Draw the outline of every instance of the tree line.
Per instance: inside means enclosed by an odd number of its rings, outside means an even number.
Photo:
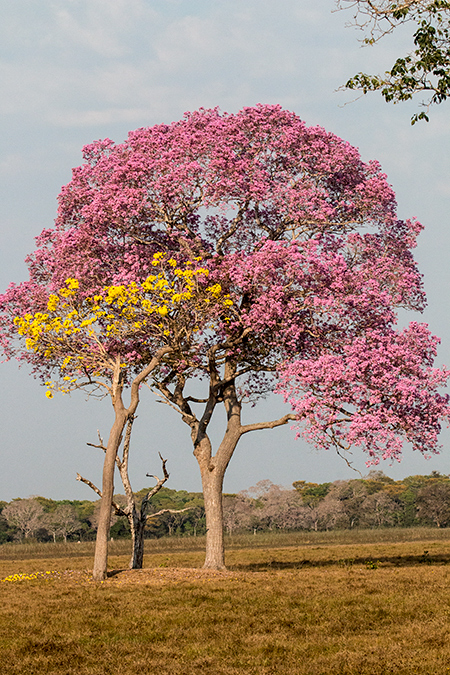
[[[429,475],[415,475],[396,481],[379,471],[371,471],[365,478],[321,483],[294,481],[292,490],[265,480],[237,494],[223,494],[224,528],[229,535],[245,532],[284,530],[310,530],[319,531],[337,529],[428,526],[437,527],[450,527],[450,477],[434,471]],[[99,514],[100,500],[54,500],[38,496],[27,499],[15,499],[10,502],[0,501],[0,543],[35,539],[39,541],[86,541],[95,539]],[[206,524],[203,497],[201,493],[164,488],[152,498],[145,534],[146,539],[166,536],[193,536],[205,534]],[[111,538],[131,538],[129,523],[125,517],[118,517],[111,511]],[[141,502],[148,490],[144,489],[135,494],[137,504]],[[116,495],[114,500],[120,504],[126,498],[122,495]]]
[[[0,544],[7,542],[36,540],[41,542],[54,541],[88,541],[96,538],[101,500],[94,501],[86,500],[54,500],[39,496],[35,496],[27,499],[14,499],[10,502],[0,501]],[[145,537],[153,537],[205,534],[203,499],[201,493],[174,490],[163,488],[153,497],[148,510],[150,517],[147,522]],[[126,517],[118,517],[111,509],[110,534],[112,539],[123,538],[131,538],[130,526]],[[139,507],[149,489],[144,489],[134,494]],[[126,504],[125,495],[115,495],[115,502],[122,505]],[[166,511],[153,519],[150,515],[161,511]]]
[[[415,474],[397,482],[380,471],[371,471],[366,477],[318,484],[301,480],[293,483],[293,490],[285,489],[266,480],[236,495],[224,495],[224,523],[229,534],[240,531],[279,530],[324,530],[362,528],[427,526],[450,527],[450,477],[436,472],[426,476]]]

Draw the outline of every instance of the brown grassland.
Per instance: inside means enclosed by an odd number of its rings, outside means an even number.
[[[0,550],[0,646],[2,675],[134,675],[138,674],[175,675],[286,675],[405,675],[450,673],[450,531],[424,529],[241,536],[228,541],[227,572],[202,571],[202,538],[146,541],[145,570],[127,571],[130,542],[111,543],[109,578],[101,584],[93,583],[87,570],[91,564],[92,544],[1,545]]]

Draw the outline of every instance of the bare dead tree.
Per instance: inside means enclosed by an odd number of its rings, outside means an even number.
[[[153,474],[146,474],[147,477],[155,478],[157,484],[147,492],[139,507],[130,483],[128,468],[131,433],[135,417],[131,416],[128,421],[123,446],[122,459],[116,454],[116,464],[120,474],[126,497],[126,507],[121,506],[116,499],[112,498],[112,506],[115,516],[125,516],[129,522],[132,538],[132,554],[129,565],[129,569],[141,569],[143,564],[144,546],[144,532],[147,521],[165,513],[179,513],[189,510],[191,506],[180,510],[168,509],[163,509],[155,513],[149,514],[148,509],[151,498],[163,487],[169,477],[166,467],[167,459],[163,459],[162,454],[158,453],[162,463],[163,478],[159,478]],[[102,498],[102,491],[89,480],[77,473],[77,479],[87,485]],[[87,443],[87,445],[106,451],[103,439],[98,430],[98,444]]]
[[[68,504],[60,504],[54,511],[44,514],[42,519],[42,523],[48,533],[52,535],[54,542],[56,542],[56,537],[61,536],[63,537],[65,543],[67,543],[67,536],[78,531],[81,526],[81,522],[78,518],[74,507]]]
[[[3,509],[2,515],[7,521],[10,526],[16,527],[19,533],[20,539],[32,537],[38,530],[41,526],[41,520],[44,514],[43,506],[32,497],[27,499],[15,499]]]

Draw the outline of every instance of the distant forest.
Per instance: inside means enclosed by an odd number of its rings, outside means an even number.
[[[266,480],[238,494],[223,494],[224,524],[228,534],[269,530],[320,530],[364,528],[430,526],[450,527],[450,477],[433,471],[430,475],[411,476],[396,482],[380,471],[371,471],[366,477],[320,484],[298,480],[290,490]],[[15,499],[10,502],[0,501],[0,543],[16,541],[84,541],[95,539],[100,500],[55,500],[37,496],[27,499]],[[206,533],[202,493],[172,490],[164,487],[152,499],[146,533],[147,538],[158,538],[164,536],[195,536]],[[111,535],[113,539],[130,537],[127,519],[111,514]],[[144,489],[136,494],[139,503],[149,489]],[[168,510],[154,518],[150,515],[162,510]],[[116,501],[125,500],[121,495],[116,495]]]

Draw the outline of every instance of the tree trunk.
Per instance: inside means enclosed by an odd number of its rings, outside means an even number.
[[[205,469],[201,473],[205,508],[206,522],[206,554],[204,567],[211,569],[225,569],[223,529],[223,510],[222,499],[223,473],[218,471],[217,466],[212,470]]]
[[[146,521],[141,519],[138,513],[134,512],[128,519],[130,526],[132,537],[132,554],[129,566],[130,569],[142,569],[143,565],[144,547],[144,534]]]
[[[103,581],[106,577],[107,571],[108,542],[110,527],[111,511],[114,493],[114,474],[117,455],[122,439],[123,431],[128,420],[133,420],[139,401],[139,388],[142,383],[159,364],[164,356],[172,350],[168,346],[159,349],[148,365],[133,380],[130,391],[130,404],[128,408],[124,407],[122,396],[124,385],[121,370],[121,359],[119,354],[116,358],[110,392],[115,415],[115,419],[110,434],[105,452],[102,481],[102,493],[94,559],[93,576],[94,581]],[[128,480],[128,486],[131,494],[131,487]],[[128,458],[125,464],[128,465]]]
[[[173,395],[167,387],[161,386],[160,390],[167,400],[179,408],[184,422],[190,426],[194,453],[201,472],[206,522],[206,554],[204,567],[211,569],[225,569],[224,553],[223,510],[222,496],[223,479],[229,462],[242,435],[249,432],[261,429],[272,429],[296,418],[292,413],[274,421],[250,424],[241,426],[241,403],[236,391],[235,380],[237,368],[232,355],[226,355],[223,380],[219,375],[219,368],[216,362],[217,345],[209,351],[209,366],[210,388],[203,414],[199,420],[189,406],[189,398],[183,396],[184,379],[180,376]],[[227,417],[227,427],[223,438],[214,456],[207,430],[218,402],[223,402]]]
[[[108,542],[110,529],[111,511],[111,505],[113,500],[114,490],[114,474],[116,462],[116,457],[121,441],[123,430],[127,420],[127,415],[123,407],[121,411],[116,411],[116,416],[114,424],[111,430],[106,450],[103,468],[102,485],[102,494],[96,541],[93,571],[93,577],[94,581],[102,581],[106,579],[107,571]]]

